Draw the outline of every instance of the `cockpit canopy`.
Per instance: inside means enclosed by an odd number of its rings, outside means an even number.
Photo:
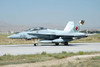
[[[33,31],[42,30],[46,30],[48,28],[40,27],[33,27],[31,28],[30,28],[27,30],[24,31]]]

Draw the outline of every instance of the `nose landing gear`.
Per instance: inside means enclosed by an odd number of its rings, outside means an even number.
[[[34,39],[34,46],[37,46],[38,44],[38,39]]]
[[[34,46],[37,46],[39,44],[35,43],[34,42]]]

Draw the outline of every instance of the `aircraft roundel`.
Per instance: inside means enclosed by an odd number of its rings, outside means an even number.
[[[79,26],[75,26],[74,29],[74,31],[79,31],[80,27]]]

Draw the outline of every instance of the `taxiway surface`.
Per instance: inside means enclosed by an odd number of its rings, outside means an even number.
[[[21,45],[0,45],[0,56],[4,55],[5,54],[15,55],[28,54],[35,54],[43,52],[52,53],[58,53],[63,51],[72,52],[77,52],[82,51],[86,52],[86,51],[90,52],[95,51],[100,51],[100,43],[70,43],[69,46],[66,46],[62,45],[56,46],[51,44],[45,45],[41,45],[35,46],[31,44],[29,44],[23,45],[25,44]]]

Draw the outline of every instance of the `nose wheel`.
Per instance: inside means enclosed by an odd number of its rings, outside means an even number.
[[[38,39],[34,39],[34,46],[37,46],[38,44]]]
[[[35,43],[34,46],[37,46],[37,43]]]

